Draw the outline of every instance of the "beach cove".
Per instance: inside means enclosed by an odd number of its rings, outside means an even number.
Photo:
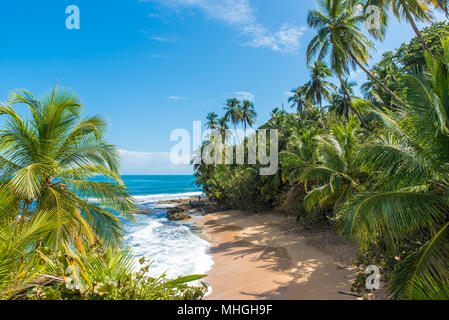
[[[355,293],[351,292],[351,285],[355,279],[356,267],[354,266],[357,250],[353,244],[344,243],[333,231],[307,231],[295,225],[295,218],[272,213],[253,215],[237,211],[224,211],[196,217],[196,222],[204,229],[206,238],[211,244],[210,250],[214,263],[205,281],[212,288],[212,292],[204,299],[237,300],[255,300],[278,299],[289,300],[308,299],[330,299],[334,300],[363,299]]]
[[[240,211],[221,211],[212,203],[203,197],[198,203],[198,198],[202,193],[191,184],[192,177],[184,176],[123,176],[124,180],[132,192],[138,206],[140,214],[136,214],[135,223],[125,221],[125,243],[133,249],[136,259],[144,257],[152,261],[151,274],[157,275],[165,272],[171,278],[191,274],[207,274],[203,280],[209,287],[209,292],[205,299],[242,300],[291,299],[362,299],[359,295],[350,290],[358,270],[355,266],[357,255],[357,248],[355,244],[346,242],[331,230],[316,230],[310,231],[297,224],[294,217],[275,212],[271,213],[253,214]],[[167,217],[167,212],[174,207],[184,208],[192,218],[180,221],[170,221]]]

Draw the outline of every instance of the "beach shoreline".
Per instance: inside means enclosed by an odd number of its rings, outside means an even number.
[[[356,277],[357,268],[355,266],[357,251],[355,244],[343,242],[336,234],[329,230],[319,231],[307,231],[296,224],[294,218],[276,213],[252,215],[237,211],[222,211],[194,217],[194,222],[204,230],[205,237],[210,243],[210,253],[214,262],[204,281],[212,288],[211,293],[204,300],[308,300],[312,299],[323,300],[346,300],[363,299],[357,294],[351,291],[351,286]]]

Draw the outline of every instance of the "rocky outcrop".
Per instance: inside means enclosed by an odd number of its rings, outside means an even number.
[[[187,220],[191,218],[191,215],[182,208],[172,208],[167,211],[167,219],[171,221],[178,221]]]
[[[134,214],[139,215],[151,215],[152,213],[149,209],[147,210],[137,210],[133,212]]]

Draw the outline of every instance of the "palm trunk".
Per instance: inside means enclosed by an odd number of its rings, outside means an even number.
[[[26,201],[24,204],[23,210],[22,214],[18,223],[18,226],[21,226],[25,221],[25,217],[29,207],[30,206],[32,202],[31,202],[27,200]]]
[[[412,16],[408,10],[407,10],[404,5],[404,9],[407,19],[411,25],[424,50],[431,56],[433,56],[432,53],[425,42],[423,38],[421,33],[417,27],[415,22]]]
[[[236,124],[234,121],[233,125],[234,123],[235,132],[236,138],[237,136],[237,141],[240,146],[240,143],[241,145],[240,140],[238,136],[237,127],[236,129]]]
[[[323,120],[324,127],[327,131],[327,123],[323,108],[322,107],[322,102],[320,99],[320,109]]]
[[[345,92],[346,98],[348,99],[349,103],[352,103],[352,101],[350,93],[348,89],[342,79],[340,74],[337,74],[341,85]],[[366,123],[361,115],[357,110],[353,109],[359,119],[360,122],[362,127],[367,130],[369,130],[369,129]],[[345,111],[347,120],[349,120],[349,113],[348,115],[349,110],[347,110]]]
[[[301,105],[298,101],[297,108],[297,109],[299,116],[300,121],[302,121],[302,110]]]
[[[400,98],[393,92],[367,69],[365,68],[363,64],[359,62],[357,58],[350,52],[349,53],[350,56],[356,64],[372,79],[385,91],[389,94],[400,103],[404,105],[405,105],[401,98]]]

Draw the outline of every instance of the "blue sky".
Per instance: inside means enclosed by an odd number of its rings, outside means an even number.
[[[221,114],[226,98],[234,96],[253,100],[259,115],[257,125],[267,121],[270,111],[284,103],[287,109],[287,91],[309,79],[305,59],[305,48],[315,33],[307,28],[306,19],[309,9],[315,8],[314,0],[117,0],[27,1],[1,1],[0,8],[0,37],[2,44],[0,54],[0,100],[5,102],[11,89],[25,88],[38,95],[52,86],[55,82],[74,89],[82,98],[87,114],[103,114],[111,124],[108,134],[109,138],[122,152],[122,174],[166,174],[191,173],[188,166],[174,166],[169,163],[167,155],[174,143],[170,141],[170,133],[179,127],[192,131],[192,121],[204,120],[207,113],[213,111]],[[373,52],[373,60],[377,60],[383,51],[393,49],[414,35],[409,25],[398,23],[394,20],[383,43],[377,45],[377,52]],[[67,30],[65,23],[67,16],[65,10],[68,5],[76,5],[80,8],[81,30]],[[359,71],[354,71],[352,78],[362,83],[366,77]]]

